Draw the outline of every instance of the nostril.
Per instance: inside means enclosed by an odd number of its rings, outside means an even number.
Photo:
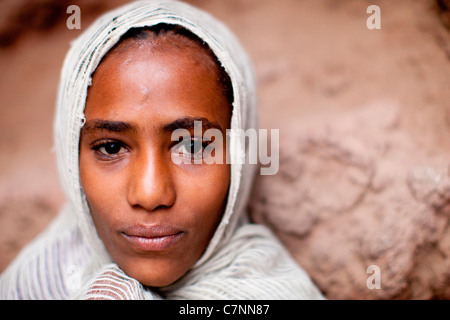
[[[175,202],[176,198],[176,193],[170,181],[159,180],[157,183],[150,184],[146,182],[139,181],[135,181],[130,188],[128,192],[128,200],[129,204],[133,207],[141,207],[147,211],[164,210],[169,208],[173,206]],[[157,177],[153,182],[158,179]]]

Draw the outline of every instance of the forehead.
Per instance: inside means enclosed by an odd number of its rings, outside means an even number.
[[[86,117],[126,121],[127,118],[144,117],[156,119],[165,118],[169,121],[175,118],[188,116],[212,118],[212,121],[220,122],[224,127],[228,127],[231,114],[231,108],[225,99],[216,71],[205,63],[206,56],[199,47],[192,47],[162,46],[157,48],[139,41],[127,46],[127,50],[120,50],[107,55],[98,67],[93,76],[92,85],[89,90],[85,110]]]

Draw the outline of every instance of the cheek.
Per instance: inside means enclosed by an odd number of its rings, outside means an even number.
[[[104,169],[96,163],[92,156],[88,156],[90,151],[80,149],[80,174],[81,184],[87,200],[95,225],[101,228],[97,228],[100,234],[103,234],[102,229],[107,230],[115,221],[114,209],[117,208],[117,203],[124,197],[120,197],[120,186],[124,184],[120,182],[121,178],[120,174],[105,174]]]
[[[203,228],[207,226],[211,229],[209,235],[214,231],[215,226],[220,220],[222,216],[227,198],[230,179],[230,165],[224,164],[204,164],[200,166],[192,165],[188,173],[187,171],[182,187],[183,193],[179,199],[183,201],[185,206],[191,208],[191,212],[196,214],[192,218],[199,229],[207,231]]]
[[[87,153],[80,150],[80,173],[81,185],[90,205],[95,205],[104,201],[102,201],[106,196],[104,189],[102,190],[101,186],[104,182],[99,177],[94,166],[88,156]]]

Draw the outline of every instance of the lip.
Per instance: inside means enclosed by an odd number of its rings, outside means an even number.
[[[184,236],[184,232],[176,228],[169,226],[164,226],[158,225],[156,226],[135,226],[127,228],[120,233],[124,239],[137,249],[143,251],[162,251],[168,249],[174,245]]]

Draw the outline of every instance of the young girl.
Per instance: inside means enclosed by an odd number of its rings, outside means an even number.
[[[226,129],[256,129],[257,113],[255,83],[249,59],[232,34],[220,23],[207,14],[186,4],[170,0],[133,2],[101,17],[74,42],[67,56],[62,70],[55,121],[55,144],[60,175],[67,198],[67,204],[57,218],[42,235],[26,247],[2,275],[0,281],[0,299],[320,299],[324,297],[270,231],[263,226],[249,223],[245,211],[255,169],[253,165],[222,161],[211,163],[204,162],[204,148],[214,142],[216,156],[234,158],[247,151],[240,138],[231,135],[227,144]],[[223,139],[210,140],[196,135],[198,124],[202,133],[211,127],[223,133]],[[173,140],[173,133],[180,128],[186,135]],[[184,161],[173,161],[177,156]]]

